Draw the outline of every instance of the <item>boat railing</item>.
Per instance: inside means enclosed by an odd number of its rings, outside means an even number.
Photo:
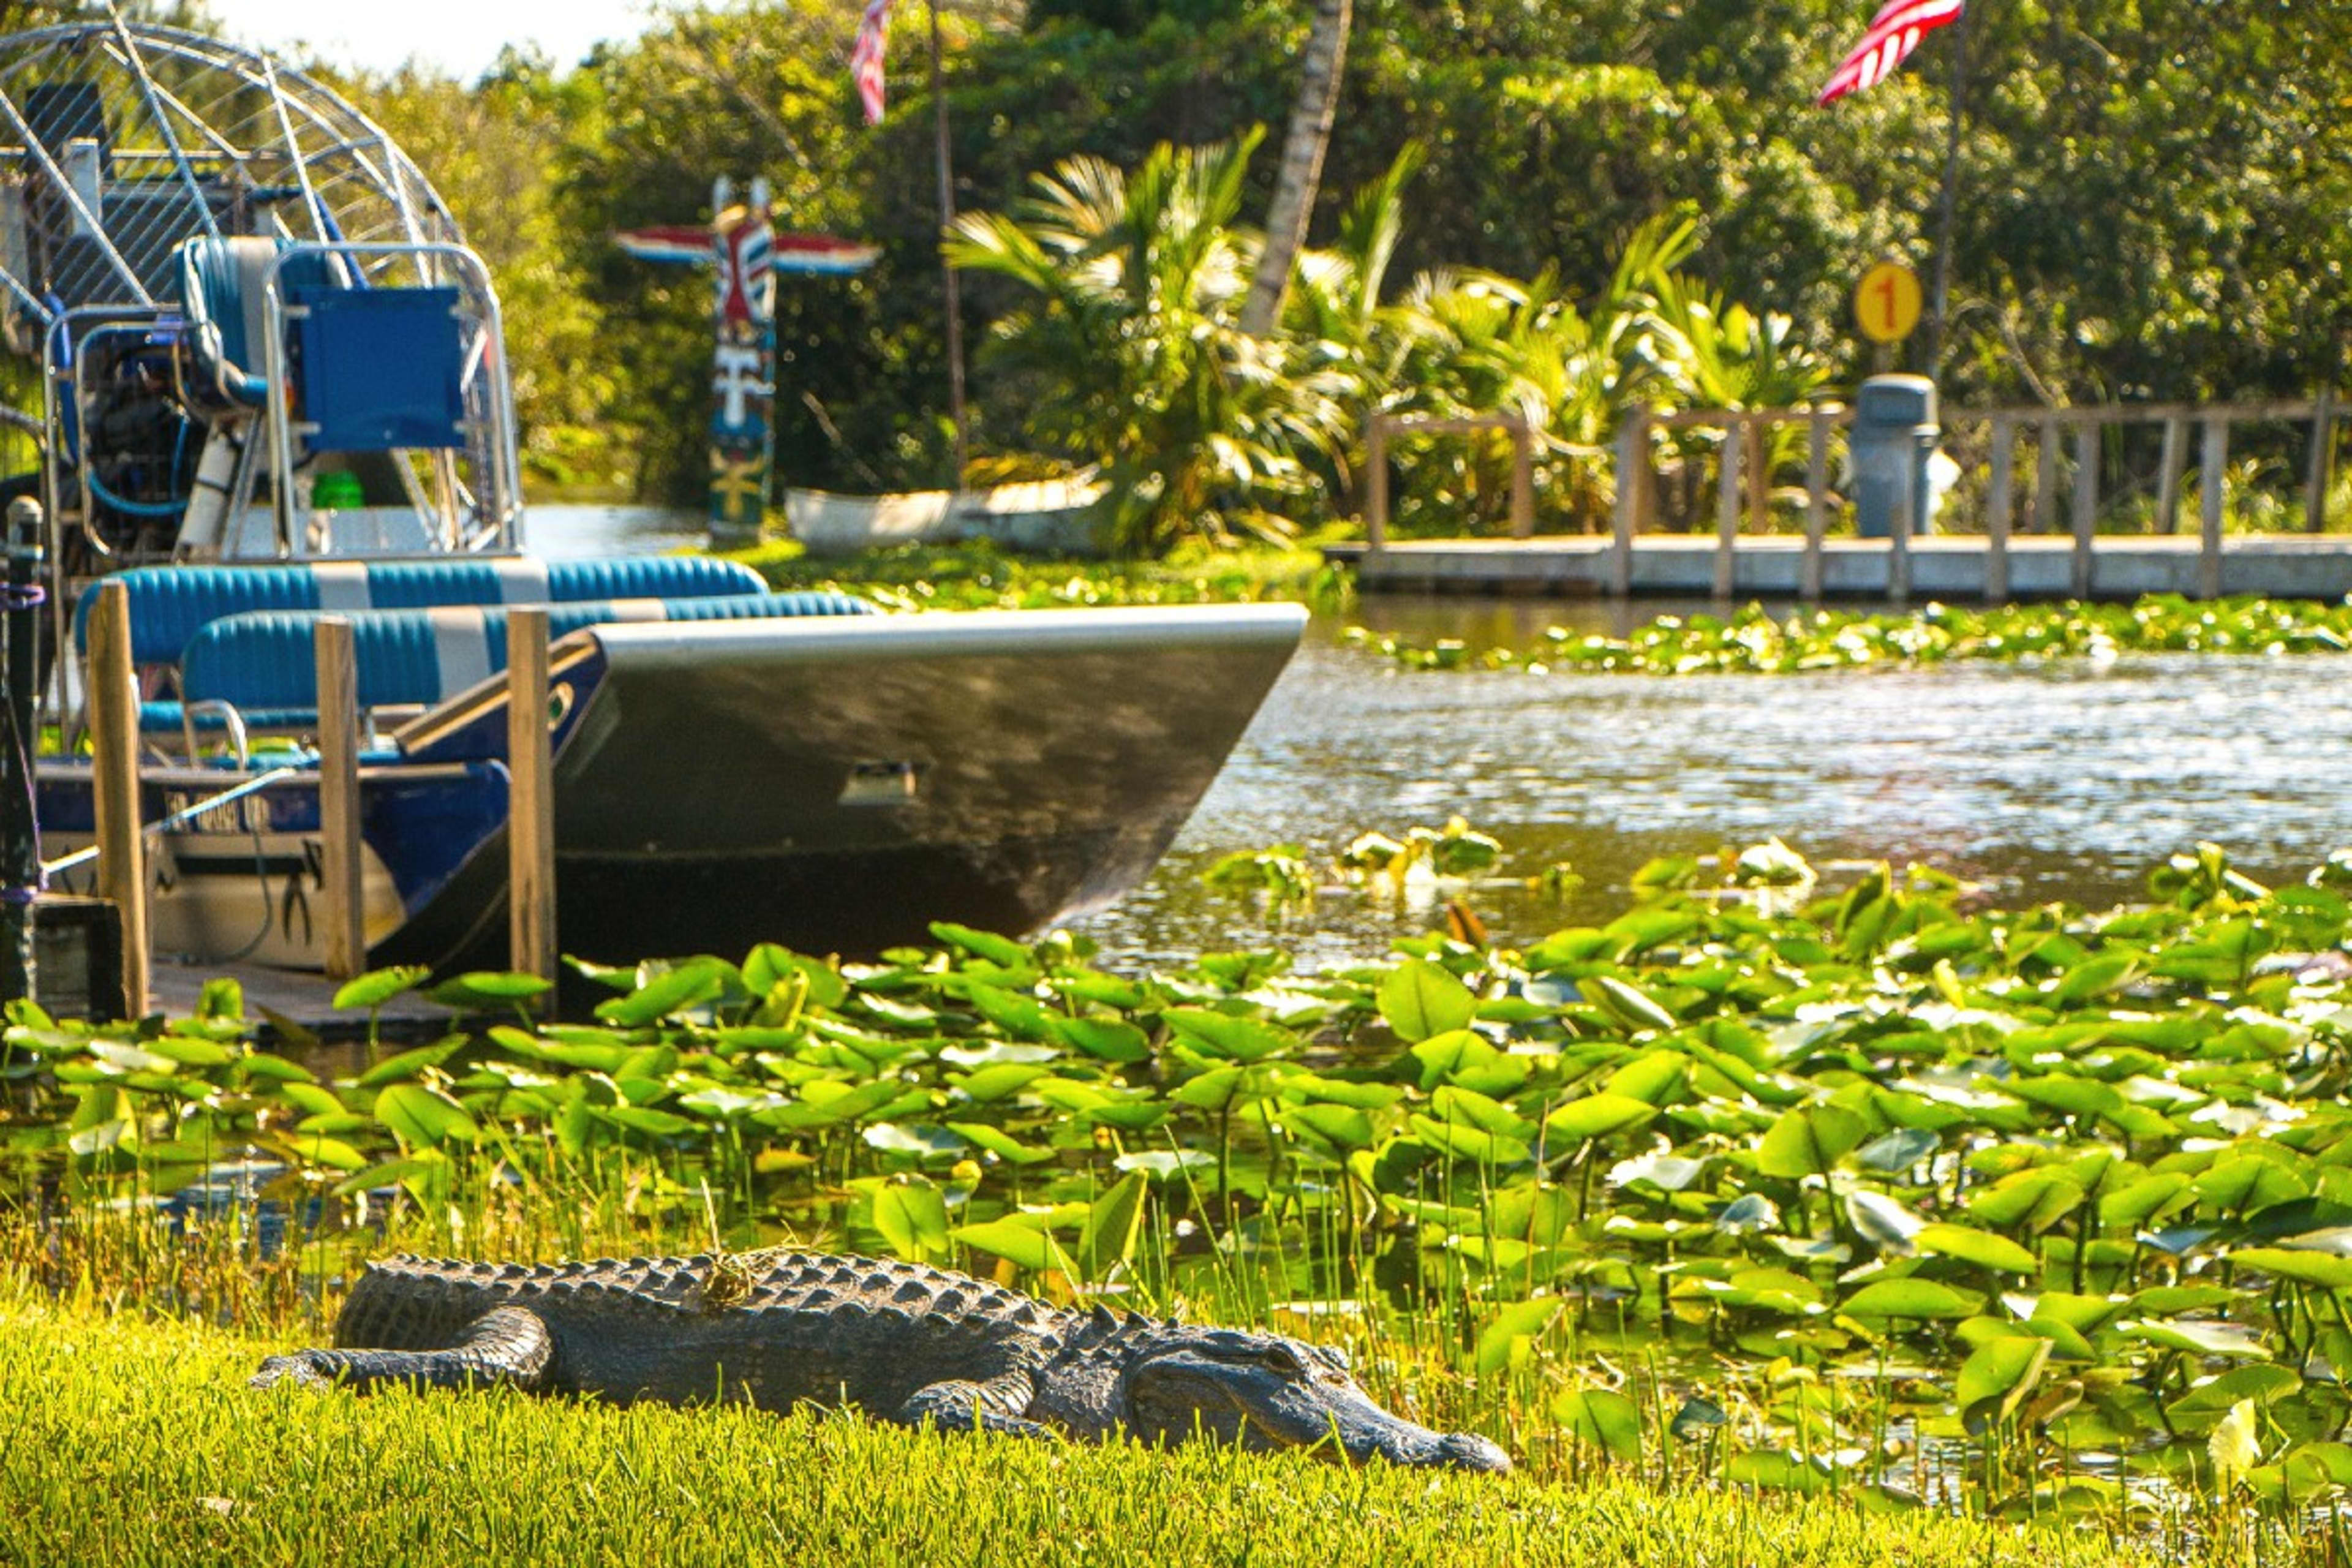
[[[425,440],[410,423],[416,445],[364,448],[388,450],[417,510],[439,519],[442,547],[456,552],[520,548],[520,487],[511,384],[507,372],[501,311],[487,265],[468,247],[444,241],[297,244],[283,247],[264,270],[265,367],[277,540],[280,555],[298,560],[331,552],[306,525],[294,479],[296,440],[323,434],[320,419],[293,420],[288,407],[293,382],[288,346],[288,328],[331,308],[323,292],[306,291],[289,276],[289,268],[317,258],[349,262],[362,277],[367,261],[412,259],[420,282],[409,290],[371,285],[342,291],[378,299],[446,289],[445,271],[457,274],[458,297],[480,311],[477,331],[439,346],[457,354],[457,363],[425,368],[449,371],[458,404],[452,440]],[[306,384],[349,377],[341,395],[361,396],[359,370],[313,347],[328,363],[304,364]],[[407,457],[416,451],[430,452],[436,492],[428,500]],[[462,447],[476,460],[478,495],[463,485],[453,455]],[[350,431],[362,421],[346,416],[339,427]],[[353,347],[370,347],[362,336]]]

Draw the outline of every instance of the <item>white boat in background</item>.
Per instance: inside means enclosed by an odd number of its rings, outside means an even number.
[[[1038,554],[1090,555],[1101,553],[1095,510],[1106,487],[1090,478],[1025,482],[977,490],[940,490],[859,496],[806,489],[788,489],[784,504],[789,532],[814,555],[838,556],[891,545],[988,541],[1012,551]]]

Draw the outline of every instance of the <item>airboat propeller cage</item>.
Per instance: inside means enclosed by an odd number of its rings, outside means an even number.
[[[44,494],[69,563],[82,572],[161,559],[243,559],[511,549],[520,544],[520,492],[513,410],[494,288],[442,200],[389,135],[329,88],[262,55],[195,34],[112,18],[0,38],[0,337],[44,367]]]

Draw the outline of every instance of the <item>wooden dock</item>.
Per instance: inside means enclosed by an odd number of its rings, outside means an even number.
[[[1789,536],[1740,536],[1728,546],[1728,592],[1723,590],[1725,543],[1713,534],[1645,534],[1623,542],[1601,534],[1492,539],[1391,540],[1376,550],[1358,542],[1330,546],[1326,557],[1354,565],[1362,590],[1583,596],[1616,593],[1620,548],[1631,547],[1623,582],[1633,597],[1795,599],[1803,597],[1806,540]],[[2114,536],[2093,540],[2085,563],[2071,535],[2014,535],[2002,542],[2007,591],[1997,591],[1994,542],[1980,534],[1911,538],[1903,552],[1907,592],[1897,582],[1896,554],[1888,540],[1826,539],[1820,542],[1820,584],[1822,597],[1965,601],[2080,597],[2126,601],[2148,594],[2203,595],[2204,552],[2196,535]],[[2219,595],[2335,600],[2352,593],[2352,535],[2229,535],[2219,552]]]
[[[234,979],[243,989],[246,1016],[265,1022],[265,1033],[282,1033],[268,1016],[286,1020],[299,1030],[331,1042],[364,1037],[370,1024],[366,1010],[336,1011],[331,1002],[341,983],[319,973],[289,971],[247,963],[182,963],[167,961],[155,963],[150,972],[149,1005],[171,1018],[193,1015],[205,983],[217,979]],[[447,1030],[455,1015],[411,992],[394,998],[382,1008],[377,1026],[383,1038],[407,1040],[436,1037]]]

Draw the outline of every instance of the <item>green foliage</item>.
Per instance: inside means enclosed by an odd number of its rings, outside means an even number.
[[[1873,868],[1830,887],[1783,847],[1759,847],[1704,888],[1686,866],[1644,871],[1642,900],[1607,925],[1562,931],[1518,952],[1430,936],[1391,962],[1325,975],[1295,974],[1281,952],[1208,954],[1188,968],[1129,977],[1093,968],[1081,943],[939,925],[939,946],[846,966],[761,947],[740,964],[709,956],[624,972],[598,1025],[496,1026],[340,1069],[269,1057],[231,1015],[94,1029],[17,1006],[0,1042],[0,1142],[17,1189],[54,1192],[59,1216],[0,1228],[0,1264],[70,1289],[98,1237],[145,1235],[129,1216],[245,1154],[282,1167],[272,1191],[320,1205],[297,1268],[331,1273],[421,1227],[452,1226],[442,1247],[551,1244],[543,1227],[587,1190],[625,1194],[620,1226],[775,1235],[982,1268],[1051,1295],[1114,1288],[1141,1305],[1350,1301],[1365,1332],[1414,1347],[1437,1397],[1534,1455],[1648,1458],[1661,1439],[1641,1411],[1742,1392],[1739,1426],[1704,1429],[1725,1462],[1760,1485],[1901,1493],[1926,1485],[1883,1440],[1888,1420],[1970,1450],[1969,1497],[1988,1510],[2040,1509],[2090,1479],[2067,1456],[2129,1450],[2136,1474],[2186,1477],[2225,1430],[2238,1485],[2262,1500],[2310,1501],[2337,1485],[2328,1438],[2352,1417],[2342,1386],[2303,1370],[2352,1356],[2340,1312],[2352,1232],[2352,1028],[2343,965],[2352,912],[2330,867],[2277,891],[2252,883],[2208,846],[2154,870],[2147,904],[2106,911],[1990,907],[1934,872]],[[1824,1391],[1889,1360],[1915,1369],[1860,1405]],[[1644,1368],[1623,1390],[1593,1388],[1590,1367]],[[479,975],[468,992],[511,1000],[508,976]]]
[[[1840,381],[1872,367],[1849,331],[1848,292],[1860,268],[1889,250],[1927,263],[1955,41],[1940,34],[1888,82],[1819,111],[1810,102],[1857,25],[1852,8],[1821,0],[1673,5],[1370,0],[1359,7],[1314,236],[1331,248],[1301,260],[1300,286],[1338,285],[1331,257],[1365,254],[1357,204],[1379,186],[1411,217],[1384,238],[1375,274],[1433,277],[1501,323],[1488,335],[1513,351],[1557,350],[1565,367],[1500,373],[1502,399],[1548,409],[1547,487],[1568,515],[1596,516],[1592,479],[1593,385],[1628,238],[1688,220],[1685,283],[1657,294],[1650,332],[1692,350],[1692,373],[1658,378],[1661,398],[1786,388],[1790,369],[1830,365]],[[568,72],[515,55],[472,85],[404,74],[347,86],[417,156],[494,264],[506,301],[533,478],[689,497],[702,483],[708,292],[698,274],[628,261],[610,245],[614,229],[702,217],[713,174],[769,177],[789,226],[875,239],[884,259],[864,279],[781,281],[778,469],[792,482],[866,490],[950,482],[932,104],[919,50],[894,45],[887,121],[864,129],[841,63],[854,20],[818,0],[752,7],[682,6]],[[1972,13],[1945,395],[1959,403],[2302,395],[2338,368],[2352,236],[2330,217],[2352,198],[2352,142],[2331,132],[2346,100],[2352,21],[2325,5],[2231,12],[2219,26],[2196,0],[2090,0]],[[958,208],[1004,214],[1073,157],[1141,174],[1160,147],[1227,143],[1282,120],[1292,100],[1304,8],[1239,0],[1052,0],[1023,13],[948,14],[943,59]],[[1354,329],[1295,293],[1285,332],[1255,357],[1213,331],[1140,383],[1214,395],[1197,416],[1091,417],[1079,434],[1046,407],[1024,355],[977,364],[971,402],[978,450],[1087,460],[1139,433],[1250,437],[1212,463],[1139,470],[1184,504],[1197,476],[1214,530],[1344,509],[1356,477],[1318,441],[1283,440],[1272,378],[1306,374],[1370,389],[1349,406],[1350,422],[1391,397],[1477,401],[1491,390],[1468,373],[1423,386],[1373,353],[1360,310]],[[1501,451],[1457,442],[1405,506],[1495,507]],[[986,275],[966,279],[971,338],[1042,308],[1029,286]],[[1238,175],[1237,213],[1263,212],[1268,169]],[[1592,342],[1544,319],[1571,303]],[[1205,280],[1185,306],[1218,321]],[[1288,463],[1305,464],[1324,495],[1299,489]]]
[[[998,321],[991,345],[995,364],[1030,392],[1022,434],[1036,446],[1091,468],[1106,480],[1107,539],[1120,555],[1158,553],[1188,536],[1229,543],[1235,531],[1278,542],[1297,531],[1289,510],[1308,493],[1304,458],[1335,450],[1343,427],[1335,379],[1289,353],[1289,344],[1244,334],[1235,323],[1254,256],[1234,230],[1249,156],[1259,138],[1255,132],[1236,142],[1197,151],[1159,146],[1129,174],[1095,158],[1069,159],[1035,182],[1035,193],[1006,212],[961,216],[946,252],[954,265],[1007,278],[1038,298]]]
[[[2126,654],[2193,653],[2270,656],[2352,651],[2352,602],[2335,605],[2258,598],[2200,602],[2164,594],[2125,605],[2072,602],[1978,608],[1931,603],[1914,612],[1890,614],[1822,609],[1779,616],[1754,604],[1725,616],[1662,616],[1622,638],[1550,627],[1532,647],[1473,649],[1455,640],[1423,645],[1357,626],[1346,632],[1347,641],[1414,669],[1497,668],[1658,674],[1801,673],[1852,668],[1929,665],[1968,659],[2114,658]]]

